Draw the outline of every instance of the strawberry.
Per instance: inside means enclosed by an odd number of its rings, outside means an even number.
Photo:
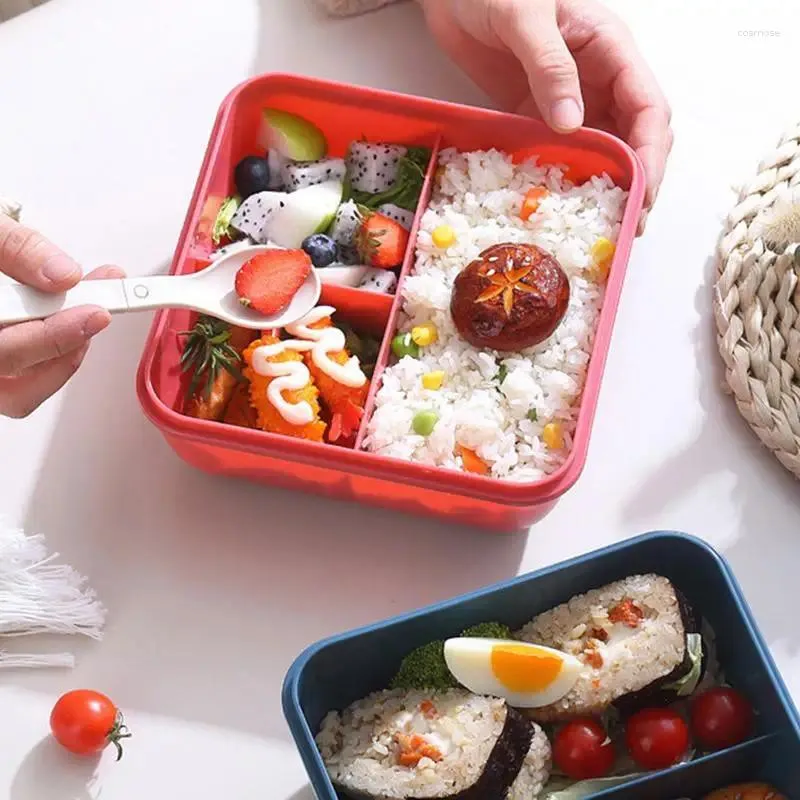
[[[357,236],[357,246],[361,257],[368,265],[379,268],[389,269],[399,266],[403,261],[409,238],[408,231],[396,221],[378,213],[371,213],[364,218]]]
[[[303,250],[291,250],[273,249],[259,254],[248,260],[237,273],[235,281],[235,290],[242,304],[266,316],[277,314],[286,309],[311,272],[312,264],[310,257]]]

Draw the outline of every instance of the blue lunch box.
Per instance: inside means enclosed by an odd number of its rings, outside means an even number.
[[[749,697],[757,713],[756,726],[750,739],[732,748],[698,758],[692,762],[637,778],[623,785],[596,793],[590,797],[626,800],[698,800],[712,790],[747,781],[765,781],[791,798],[800,798],[800,718],[730,568],[720,555],[700,539],[680,533],[652,532],[421,610],[324,640],[304,650],[288,671],[283,686],[283,710],[318,800],[345,800],[333,787],[313,739],[328,711],[342,708],[374,691],[386,688],[402,659],[413,649],[429,641],[453,636],[472,624],[494,619],[517,628],[537,614],[588,590],[634,574],[652,572],[665,576],[686,595],[692,607],[709,622],[715,633],[719,659],[727,679]]]

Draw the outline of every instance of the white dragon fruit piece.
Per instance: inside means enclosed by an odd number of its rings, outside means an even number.
[[[330,158],[309,162],[287,162],[284,166],[282,172],[283,183],[287,191],[291,192],[311,186],[320,184],[332,180],[343,181],[346,173],[346,167],[343,159]]]
[[[356,248],[356,235],[363,221],[363,218],[355,202],[351,200],[340,205],[337,211],[329,233],[332,239],[337,243],[341,261],[346,264],[352,264],[358,262],[358,256]]]
[[[394,272],[384,269],[372,268],[368,268],[364,274],[358,286],[362,290],[389,294],[393,294],[397,286],[398,280]]]
[[[258,244],[265,244],[267,240],[264,232],[271,216],[278,210],[284,207],[287,195],[280,192],[265,191],[255,194],[244,201],[231,219],[231,226]]]
[[[353,141],[350,146],[347,159],[347,165],[351,184],[354,189],[371,194],[376,194],[391,188],[396,179],[400,162],[407,152],[407,148],[402,146],[383,143],[369,143],[361,141]]]
[[[414,218],[414,213],[400,207],[394,204],[389,203],[381,205],[377,208],[377,212],[389,218],[398,222],[401,226],[410,231]]]

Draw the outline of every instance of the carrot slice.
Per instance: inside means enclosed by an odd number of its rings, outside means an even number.
[[[526,221],[538,210],[540,203],[549,193],[546,187],[538,186],[529,189],[525,196],[519,215],[522,220]]]
[[[432,719],[436,717],[437,713],[436,708],[434,704],[431,700],[425,699],[420,704],[420,710],[425,717]]]
[[[457,454],[461,456],[465,471],[476,474],[485,475],[490,475],[490,466],[485,462],[473,451],[459,445],[457,449]]]

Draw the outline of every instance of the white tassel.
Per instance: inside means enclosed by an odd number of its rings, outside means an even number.
[[[0,526],[0,636],[14,637],[41,634],[83,635],[96,640],[101,639],[106,612],[92,590],[85,587],[85,580],[67,565],[52,563],[59,557],[56,552],[48,556],[43,536],[26,536],[22,530]],[[0,651],[0,668],[14,666],[72,666],[75,662],[70,654],[48,654],[42,655],[12,654]]]
[[[16,654],[3,651],[0,654],[0,669],[39,668],[73,668],[75,665],[75,660],[73,655],[69,653],[43,654]]]

